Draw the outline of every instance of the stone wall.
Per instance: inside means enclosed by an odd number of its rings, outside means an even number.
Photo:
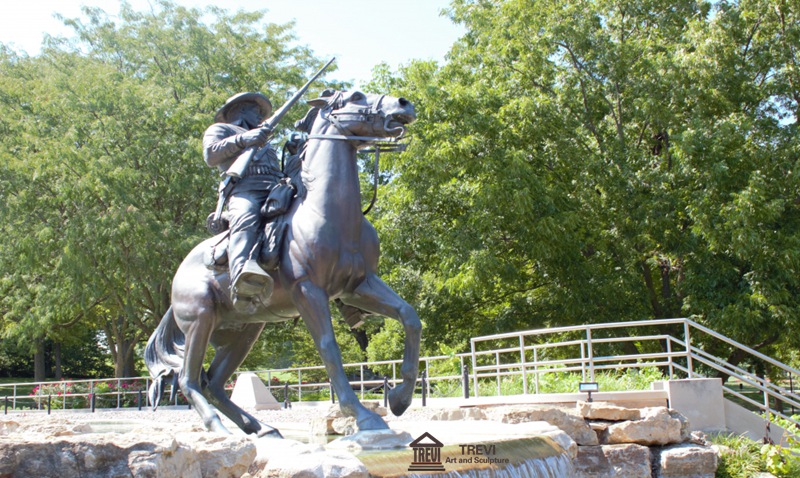
[[[248,478],[369,478],[366,467],[353,454],[289,440],[218,434],[202,431],[199,427],[176,424],[151,424],[121,433],[109,433],[95,425],[76,422],[67,418],[52,418],[43,423],[30,423],[29,419],[19,420],[0,418],[0,478]]]
[[[576,478],[713,478],[717,469],[718,457],[716,450],[709,445],[703,433],[691,433],[691,424],[683,415],[666,407],[628,408],[597,402],[592,403],[578,402],[575,409],[571,409],[538,405],[526,406],[486,407],[456,414],[452,411],[443,410],[433,419],[450,419],[456,416],[493,420],[505,423],[519,423],[537,421],[545,421],[563,430],[578,444],[578,451],[575,460]]]
[[[221,435],[206,432],[197,426],[149,423],[145,427],[124,433],[96,433],[95,424],[78,423],[72,419],[53,418],[41,423],[0,419],[0,478],[37,477],[69,478],[139,477],[319,477],[366,478],[370,475],[362,462],[346,451],[287,440]],[[549,436],[573,458],[577,478],[712,478],[717,468],[717,454],[706,442],[702,434],[690,433],[691,425],[683,415],[664,407],[628,408],[595,402],[578,404],[572,408],[525,405],[459,408],[425,412],[426,419],[455,421],[448,427],[472,428],[478,432],[506,427],[527,435]],[[333,430],[346,435],[356,430],[352,419],[341,417],[334,406],[328,414],[308,426],[327,434]],[[375,412],[386,413],[380,407],[374,406]],[[427,428],[431,422],[418,422]]]

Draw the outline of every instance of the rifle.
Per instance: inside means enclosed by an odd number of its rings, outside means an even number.
[[[288,111],[303,95],[314,81],[335,61],[335,56],[324,66],[302,87],[283,105],[269,118],[260,124],[258,128],[268,128],[271,132],[276,127],[283,117]],[[226,173],[228,177],[241,178],[250,163],[255,156],[259,148],[256,146],[252,146],[243,152],[228,169]]]

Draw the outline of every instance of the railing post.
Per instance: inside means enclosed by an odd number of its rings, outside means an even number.
[[[298,402],[302,402],[302,372],[299,368],[298,371]]]
[[[289,399],[289,383],[285,381],[284,390],[284,408],[287,409],[291,409],[291,403]]]
[[[766,391],[763,391],[764,400],[765,420],[765,434],[764,443],[773,443],[771,436],[771,430],[770,426],[771,422],[770,417],[771,413],[771,409],[769,405],[769,397]]]
[[[95,411],[95,400],[94,385],[94,381],[90,381],[90,408],[92,413],[96,412]]]
[[[364,400],[365,391],[364,376],[364,367],[362,363],[359,367],[360,367],[360,390],[361,400]]]
[[[581,366],[582,382],[586,382],[591,380],[587,380],[586,371],[586,343],[582,340],[580,344],[581,358]]]
[[[528,384],[526,366],[525,349],[524,336],[520,334],[519,338],[520,348],[520,361],[522,373],[523,390],[523,394],[528,395]]]
[[[474,392],[476,399],[479,395],[478,376],[476,353],[475,341],[471,339],[471,352],[472,370],[473,378]]]
[[[688,321],[684,320],[684,336],[686,356],[687,360],[688,378],[693,378],[693,363],[691,349],[691,342],[689,325]]]
[[[47,415],[50,415],[51,411],[51,394],[48,394],[47,405]]]
[[[427,389],[427,370],[423,370],[422,375],[421,387],[422,401],[422,406],[426,408],[426,402],[427,402],[426,398],[427,392],[426,387]]]
[[[142,391],[140,390],[138,391],[137,392],[137,407],[140,412],[142,409]]]
[[[267,384],[268,392],[269,390],[271,394],[271,372],[269,371],[268,370],[267,375],[268,380]]]
[[[533,358],[535,366],[535,393],[539,395],[539,376],[538,353],[538,347],[534,345],[533,354]]]
[[[121,409],[121,388],[122,390],[121,383],[121,379],[118,379],[117,382],[117,391],[116,389],[117,395],[117,409]]]
[[[671,341],[669,337],[666,340],[667,352],[669,356],[669,364],[668,368],[669,372],[669,379],[672,380],[674,375],[674,373],[672,351]]]
[[[13,392],[12,399],[12,406],[14,410],[16,410],[16,406],[17,390],[17,386],[16,383],[13,387],[12,394]]]
[[[470,395],[469,382],[469,375],[467,367],[462,363],[462,381],[463,395],[465,399],[468,399]]]
[[[497,396],[501,396],[501,392],[500,373],[501,373],[500,364],[499,352],[495,352],[496,366],[496,378]]]
[[[388,377],[384,375],[383,380],[383,404],[384,408],[388,408],[388,402],[389,384]]]
[[[592,341],[592,337],[591,328],[587,327],[586,331],[587,339],[587,349],[589,364],[589,375],[590,373],[589,381],[594,383],[595,379],[594,374],[593,354]]]
[[[62,386],[63,390],[62,397],[62,409],[65,410],[67,409],[66,402],[67,388],[66,381],[62,381]]]

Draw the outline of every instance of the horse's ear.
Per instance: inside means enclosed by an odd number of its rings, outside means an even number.
[[[318,99],[313,99],[308,101],[307,104],[311,106],[311,107],[320,108],[324,107],[328,104],[328,100],[323,98],[316,98]]]
[[[311,100],[306,103],[313,107],[320,108],[325,106],[329,103],[329,99],[336,94],[336,90],[330,88],[326,88],[326,89],[322,91],[319,98]]]

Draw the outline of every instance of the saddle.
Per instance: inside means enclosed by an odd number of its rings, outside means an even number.
[[[295,190],[289,178],[285,178],[271,190],[266,202],[261,209],[261,215],[267,221],[259,237],[260,249],[258,260],[259,264],[263,269],[268,270],[277,268],[281,252],[280,248],[289,224],[284,215],[288,211],[295,196]],[[223,212],[220,223],[225,229],[214,236],[210,247],[205,252],[203,261],[207,268],[218,271],[226,271],[228,263],[229,223],[227,212]]]

